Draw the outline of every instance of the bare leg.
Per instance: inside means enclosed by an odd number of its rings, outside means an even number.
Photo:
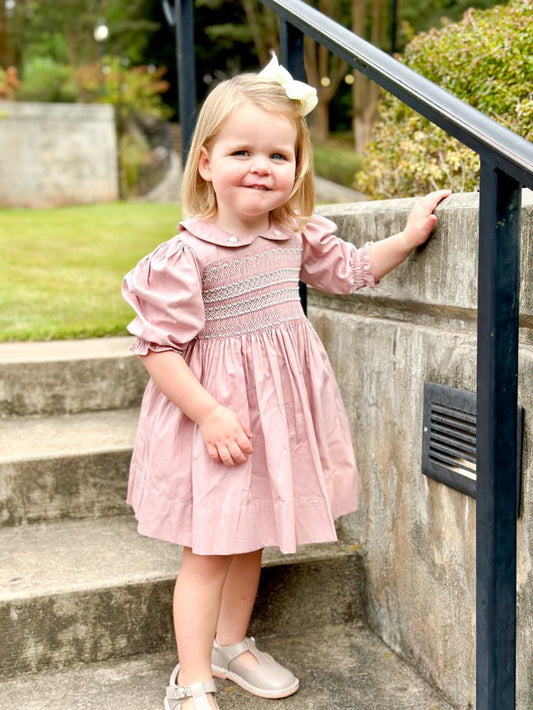
[[[220,611],[224,584],[232,563],[232,556],[203,556],[194,554],[190,548],[184,548],[183,558],[174,593],[174,624],[180,664],[179,683],[184,685],[207,680],[212,677],[211,666],[211,651]],[[194,707],[191,699],[182,708]]]
[[[241,641],[246,635],[256,596],[261,572],[261,561],[262,549],[253,552],[233,556],[224,584],[216,633],[218,643],[222,645],[230,645]],[[247,652],[239,656],[239,663],[249,668],[255,668],[258,664],[257,660],[251,653]]]

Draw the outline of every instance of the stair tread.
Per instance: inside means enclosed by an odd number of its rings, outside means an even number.
[[[66,341],[0,343],[0,419],[21,418],[27,416],[53,416],[57,414],[118,409],[139,406],[148,376],[139,358],[129,350],[134,338],[129,336]]]
[[[259,646],[290,667],[300,680],[300,690],[282,703],[293,710],[390,710],[452,710],[450,706],[368,628],[353,624],[304,628],[296,635],[257,638]],[[79,707],[85,710],[115,710],[122,707],[131,710],[160,710],[169,675],[176,659],[172,651],[118,661],[77,666],[64,671],[21,676],[0,682],[0,707],[30,710],[61,710],[72,707]],[[269,710],[273,701],[252,696],[230,682],[217,680],[217,699],[221,710]]]
[[[128,335],[112,337],[69,340],[14,342],[0,343],[0,365],[15,363],[56,361],[60,360],[69,361],[74,360],[129,357],[134,357],[129,351],[129,347],[134,339]]]
[[[134,516],[114,516],[109,517],[18,526],[0,530],[0,600],[20,599],[50,594],[64,594],[109,586],[140,583],[149,579],[172,577],[176,575],[179,559],[179,547],[138,535]]]
[[[0,463],[96,453],[132,448],[139,414],[138,408],[119,410],[108,410],[41,417],[22,417],[3,421],[0,430]]]
[[[179,546],[138,535],[134,516],[115,516],[83,520],[70,520],[0,529],[0,602],[56,594],[60,595],[97,588],[143,583],[148,580],[171,579],[177,575],[181,551]],[[343,542],[301,546],[295,555],[283,555],[275,548],[265,550],[263,565],[270,566],[304,560],[318,561],[323,559],[353,554],[358,547]]]

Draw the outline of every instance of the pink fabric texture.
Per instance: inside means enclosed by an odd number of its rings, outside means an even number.
[[[298,280],[331,293],[350,293],[363,286],[373,286],[368,243],[361,250],[335,236],[335,223],[317,216],[298,234],[276,228],[249,239],[227,234],[210,222],[189,219],[180,225],[180,233],[140,261],[124,278],[123,295],[137,314],[128,329],[137,339],[132,351],[144,356],[149,351],[173,350],[182,355],[202,384],[220,403],[233,409],[251,425],[254,451],[246,463],[230,468],[212,461],[197,427],[149,381],[144,395],[130,472],[128,502],[133,506],[141,534],[190,547],[198,554],[237,554],[277,545],[283,553],[293,553],[300,544],[337,540],[334,519],[358,508],[359,482],[348,425],[341,397],[325,350],[299,305]]]

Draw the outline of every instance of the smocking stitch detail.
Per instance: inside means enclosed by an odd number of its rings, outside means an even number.
[[[270,272],[258,274],[237,282],[227,284],[204,290],[203,297],[205,303],[210,303],[221,300],[244,295],[260,289],[281,284],[285,282],[297,282],[299,275],[299,268],[295,267],[288,267]]]
[[[210,339],[217,338],[221,339],[229,337],[239,337],[246,334],[251,334],[258,331],[277,327],[285,323],[297,320],[303,320],[305,317],[301,311],[297,312],[293,311],[289,314],[281,314],[277,311],[264,314],[253,313],[253,317],[248,318],[246,323],[242,322],[238,324],[232,323],[231,325],[223,326],[215,322],[211,325],[209,324],[197,335],[198,339]]]
[[[295,263],[295,257],[298,257],[297,262],[300,266],[300,260],[299,256],[302,251],[302,246],[295,247],[282,247],[259,252],[220,263],[211,264],[205,268],[202,276],[203,288],[207,289],[222,285],[228,280],[237,281],[240,274],[244,273],[248,274],[253,269],[254,261],[259,269],[263,269],[265,263],[274,263],[279,266],[280,255],[286,256],[287,265],[291,265]]]
[[[205,317],[206,321],[217,320],[236,317],[261,310],[276,305],[292,301],[298,301],[298,293],[295,286],[257,295],[246,300],[227,303],[214,306],[207,306],[205,309]]]

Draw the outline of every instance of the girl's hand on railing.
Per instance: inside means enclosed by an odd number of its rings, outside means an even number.
[[[221,405],[217,405],[201,419],[197,421],[210,457],[216,462],[229,466],[234,466],[245,462],[253,450],[251,442],[252,434],[247,424],[232,410]]]
[[[407,220],[406,226],[403,233],[407,248],[409,252],[426,241],[434,228],[437,220],[434,211],[439,204],[451,194],[451,190],[439,190],[428,194],[421,199],[417,200]]]

